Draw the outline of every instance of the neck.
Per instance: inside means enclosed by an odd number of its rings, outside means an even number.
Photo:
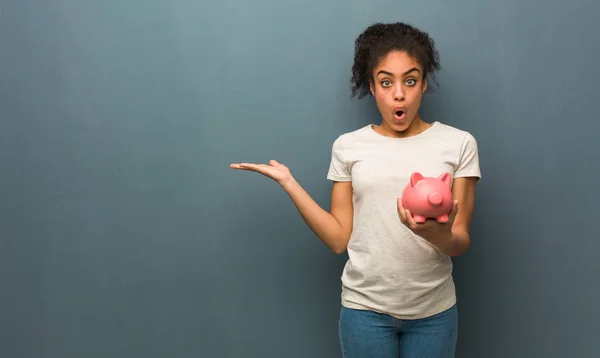
[[[409,127],[402,131],[397,131],[391,127],[384,121],[378,126],[374,128],[377,132],[385,136],[399,138],[404,138],[414,136],[419,134],[429,128],[432,124],[423,121],[421,117],[418,114],[413,120],[409,126]]]

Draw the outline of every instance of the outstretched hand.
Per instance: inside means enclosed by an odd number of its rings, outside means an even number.
[[[261,174],[274,180],[282,186],[291,180],[292,176],[289,168],[282,164],[281,164],[274,160],[270,160],[269,164],[238,163],[234,163],[230,165],[231,168],[241,170],[247,170],[256,172]]]
[[[423,223],[417,223],[408,209],[403,207],[401,198],[398,198],[397,203],[397,209],[401,222],[416,234],[428,241],[438,248],[444,248],[452,245],[452,226],[458,212],[458,200],[453,200],[453,206],[448,216],[448,221],[440,223],[435,219],[428,219]]]

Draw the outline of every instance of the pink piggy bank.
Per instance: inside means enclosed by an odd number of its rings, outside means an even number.
[[[448,222],[449,218],[448,216],[453,206],[453,201],[451,189],[451,174],[445,173],[436,178],[432,177],[425,177],[417,171],[411,174],[410,182],[405,188],[402,195],[402,206],[410,211],[416,223],[424,223],[428,217],[435,219],[439,222]]]

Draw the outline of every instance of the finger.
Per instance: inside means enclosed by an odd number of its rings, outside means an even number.
[[[266,174],[266,169],[268,168],[267,166],[263,164],[244,163],[241,163],[237,164],[232,164],[232,167],[236,169],[244,170],[248,170],[258,172],[262,174]]]
[[[417,224],[416,223],[409,210],[404,208],[402,204],[402,199],[398,197],[397,203],[397,207],[398,213],[401,219],[401,222],[413,230],[415,229]]]
[[[402,223],[407,224],[406,218],[406,214],[402,205],[402,200],[403,199],[399,198],[397,200],[397,208],[398,214],[400,218]]]
[[[405,210],[407,221],[409,225],[413,230],[417,228],[419,224],[415,221],[411,213],[408,209],[405,209]]]
[[[245,170],[250,170],[250,167],[253,165],[246,163],[232,163],[230,166],[231,168]]]
[[[232,163],[231,165],[230,163],[230,168],[237,169],[243,169],[240,163]]]
[[[458,200],[454,200],[453,202],[453,206],[449,215],[449,222],[453,222],[455,218],[458,213]]]
[[[276,166],[281,164],[275,160],[270,160],[269,164],[270,163],[272,166]]]

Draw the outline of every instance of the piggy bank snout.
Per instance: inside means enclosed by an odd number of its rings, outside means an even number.
[[[440,206],[443,202],[443,195],[440,193],[436,191],[437,192],[433,192],[428,195],[428,202],[433,206]]]

